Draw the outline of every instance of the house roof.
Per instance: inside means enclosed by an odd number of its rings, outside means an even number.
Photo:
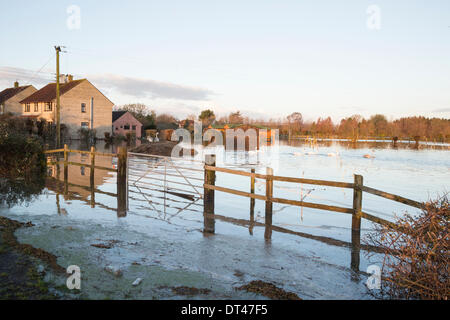
[[[124,114],[128,112],[129,111],[113,111],[112,114],[112,122],[114,122],[124,115]]]
[[[37,91],[28,97],[22,100],[20,103],[25,103],[46,102],[50,102],[56,99],[56,83],[50,83],[41,89]],[[62,95],[68,91],[75,87],[82,82],[87,79],[81,79],[79,80],[75,80],[65,83],[60,84],[60,95]]]
[[[8,100],[22,91],[30,87],[33,87],[30,85],[26,86],[8,88],[0,92],[0,104]]]

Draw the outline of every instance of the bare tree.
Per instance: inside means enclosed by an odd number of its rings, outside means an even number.
[[[303,118],[302,114],[298,112],[293,112],[295,113],[290,114],[287,118],[289,126],[289,130],[291,130],[295,132],[300,134],[302,129],[303,123]]]
[[[228,118],[228,122],[232,124],[242,124],[244,121],[244,119],[239,110],[235,112],[230,114]]]
[[[213,123],[216,117],[213,111],[209,109],[207,109],[202,111],[198,118],[201,122],[202,121],[203,126],[207,127],[208,126]]]

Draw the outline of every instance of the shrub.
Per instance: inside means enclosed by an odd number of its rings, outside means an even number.
[[[81,141],[84,142],[91,142],[95,141],[96,137],[96,130],[94,129],[86,129],[82,128],[78,130],[78,134]]]
[[[114,135],[113,138],[113,142],[115,143],[119,143],[125,141],[126,141],[127,138],[123,135]]]
[[[10,132],[23,133],[23,134],[27,133],[27,123],[25,119],[23,118],[13,116],[9,114],[5,114],[0,116],[0,131],[3,132]]]
[[[404,217],[396,219],[397,226],[392,228],[377,226],[376,231],[368,236],[367,243],[373,245],[378,246],[382,249],[384,256],[382,268],[382,282],[381,295],[396,299],[448,299],[450,291],[450,282],[448,265],[449,261],[449,222],[450,212],[448,196],[444,195],[437,200],[428,202],[419,216],[413,216],[407,213]]]
[[[129,142],[136,140],[136,133],[134,132],[127,132],[126,135],[126,141]]]
[[[13,179],[20,178],[28,179],[45,174],[46,168],[46,159],[43,150],[42,142],[36,136],[28,136],[14,132],[11,132],[7,131],[0,132],[0,176]]]
[[[104,139],[106,143],[110,143],[114,140],[113,139],[110,132],[104,132]]]

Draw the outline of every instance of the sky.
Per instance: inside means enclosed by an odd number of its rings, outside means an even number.
[[[306,119],[331,116],[334,121],[356,114],[366,117],[378,113],[385,114],[390,119],[416,115],[450,118],[450,1],[446,0],[337,0],[294,1],[282,0],[172,1],[100,1],[0,0],[0,90],[10,87],[16,79],[22,84],[34,84],[38,89],[55,78],[55,45],[65,46],[61,58],[61,72],[88,79],[117,105],[129,103],[145,103],[158,113],[166,112],[182,118],[209,108],[220,117],[238,109],[247,116],[264,119],[285,117],[294,112],[301,112]]]

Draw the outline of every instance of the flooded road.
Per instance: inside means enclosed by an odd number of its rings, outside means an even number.
[[[264,241],[264,228],[217,219],[214,236],[202,234],[203,224],[201,189],[203,175],[202,171],[186,170],[182,172],[188,179],[176,176],[179,170],[145,157],[130,157],[130,164],[127,211],[126,216],[117,216],[116,173],[95,169],[95,193],[90,188],[89,156],[71,154],[69,161],[86,163],[86,166],[69,166],[69,187],[65,190],[60,166],[50,166],[45,191],[32,201],[16,206],[0,208],[1,215],[24,222],[32,221],[35,227],[17,230],[16,235],[19,241],[41,248],[57,256],[60,266],[79,265],[82,273],[82,297],[105,299],[161,299],[186,298],[173,292],[170,288],[181,286],[210,289],[205,293],[187,298],[214,298],[220,299],[265,298],[234,289],[253,280],[268,281],[305,299],[371,299],[365,284],[366,275],[352,271],[350,267],[350,248],[289,234],[274,232],[271,243]],[[423,202],[450,189],[450,154],[448,146],[427,147],[417,150],[405,145],[395,149],[388,143],[363,143],[356,146],[348,143],[326,142],[315,145],[297,141],[281,144],[277,158],[272,158],[270,163],[259,161],[256,154],[227,153],[225,158],[218,150],[218,165],[248,171],[252,168],[263,174],[267,165],[273,167],[275,175],[353,182],[353,174],[363,174],[365,185]],[[350,242],[351,232],[351,215],[274,204],[273,224],[299,232]],[[278,182],[274,187],[274,196],[351,207],[353,190],[306,185],[301,186]],[[242,220],[249,220],[249,199],[216,191],[216,214]],[[363,210],[388,220],[407,209],[411,213],[416,209],[381,198],[364,194]],[[247,191],[249,187],[249,178],[217,173],[216,185]],[[256,200],[255,221],[264,223],[264,202]],[[170,181],[186,183],[182,190],[189,190],[192,197],[180,197]],[[116,160],[111,157],[98,157],[99,166],[114,168]],[[364,271],[372,262],[362,252],[360,270]],[[256,193],[265,194],[265,184],[256,180]],[[362,220],[363,235],[371,230],[371,223]],[[201,169],[200,163],[184,163],[184,168]],[[253,164],[237,165],[242,157],[248,157]],[[101,152],[115,152],[109,148],[96,147]],[[110,270],[120,270],[123,275],[116,277]],[[139,286],[131,285],[138,278],[144,279]],[[364,158],[367,153],[373,157]]]

